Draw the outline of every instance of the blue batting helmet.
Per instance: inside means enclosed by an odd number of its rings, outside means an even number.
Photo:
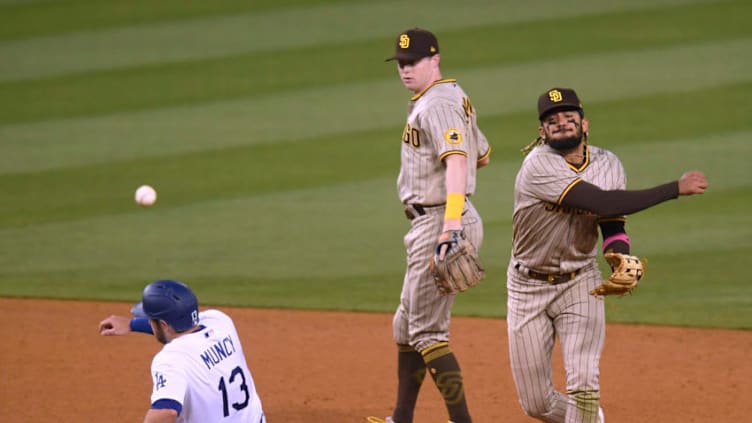
[[[142,299],[143,311],[146,316],[151,319],[164,320],[178,332],[184,331],[198,325],[199,320],[198,315],[198,302],[197,298],[191,289],[186,285],[178,281],[172,280],[158,280],[147,285],[144,290]]]

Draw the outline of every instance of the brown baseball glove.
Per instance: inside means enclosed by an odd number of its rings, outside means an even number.
[[[635,256],[620,253],[606,252],[604,257],[610,265],[613,271],[609,278],[603,281],[603,283],[590,292],[593,295],[598,296],[617,295],[622,296],[627,294],[637,287],[639,280],[644,276],[646,261]]]
[[[441,242],[437,245],[435,254],[430,263],[431,272],[439,290],[443,294],[449,295],[464,291],[476,285],[484,278],[485,274],[476,249],[466,238],[462,231],[450,231],[450,238]],[[441,250],[444,245],[449,246],[442,261],[438,258]]]

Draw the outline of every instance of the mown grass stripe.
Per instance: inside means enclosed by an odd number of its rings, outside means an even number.
[[[0,137],[3,141],[4,154],[0,155],[0,174],[58,168],[91,163],[175,154],[244,145],[281,142],[387,128],[404,119],[402,107],[407,96],[394,75],[384,80],[328,86],[242,101],[231,101],[205,105],[119,114],[105,117],[84,118],[0,127]],[[474,69],[457,75],[483,116],[534,109],[534,99],[545,89],[559,84],[575,86],[586,102],[631,98],[658,93],[683,92],[751,80],[752,74],[748,72],[752,59],[747,53],[752,47],[752,38],[728,41],[608,55],[585,56],[539,63]]]
[[[399,236],[408,224],[399,214],[392,180],[375,180],[369,182],[190,205],[176,209],[134,210],[128,213],[0,231],[0,243],[13,243],[13,254],[0,257],[0,294],[5,295],[49,290],[62,283],[68,292],[85,293],[86,280],[96,280],[99,274],[108,273],[107,283],[123,288],[149,278],[150,274],[190,275],[192,280],[211,280],[222,302],[227,288],[240,284],[250,292],[270,290],[278,295],[263,295],[265,306],[302,306],[297,294],[281,295],[305,286],[310,298],[312,290],[350,291],[356,304],[373,283],[398,289],[403,262]],[[650,280],[641,289],[651,291],[670,283],[674,266],[678,266],[689,275],[698,273],[699,257],[713,257],[714,252],[727,250],[729,254],[742,256],[751,251],[749,217],[742,212],[751,192],[748,187],[743,190],[717,191],[708,196],[685,199],[655,208],[658,214],[647,212],[637,215],[628,223],[636,251],[650,259]],[[483,290],[501,303],[503,274],[509,255],[509,231],[487,225],[483,253],[489,272],[489,282]],[[678,307],[686,307],[685,301],[701,301],[702,286],[688,286]],[[708,215],[708,204],[733,211],[709,224],[702,219]],[[733,281],[735,269],[720,265],[712,280]],[[487,297],[476,310],[459,309],[472,314],[502,313],[498,308],[490,308]],[[504,215],[509,226],[510,209],[485,208],[485,215]],[[497,196],[511,197],[511,182],[496,187]],[[334,253],[343,263],[335,269],[327,265]],[[699,224],[706,226],[703,232],[684,230]],[[367,228],[361,224],[365,218],[372,222]],[[362,245],[362,237],[370,239],[368,245]],[[674,257],[683,257],[685,261],[678,264]],[[358,227],[358,238],[350,235]],[[257,304],[244,299],[240,304]],[[324,238],[327,248],[319,248]]]
[[[291,91],[336,81],[340,84],[380,78],[385,74],[380,60],[392,38],[380,38],[363,41],[345,42],[332,49],[329,45],[269,52],[262,52],[211,59],[105,70],[33,80],[0,82],[0,124],[39,121],[52,118],[103,115],[120,112],[262,96],[281,91]],[[510,64],[567,58],[576,55],[654,49],[675,45],[752,36],[752,29],[745,20],[752,12],[752,2],[736,1],[717,4],[697,4],[656,9],[647,14],[643,11],[622,11],[595,16],[569,17],[564,23],[569,29],[566,37],[553,37],[544,28],[556,28],[563,24],[560,18],[456,30],[442,34],[443,66],[450,72],[481,66]],[[526,39],[526,43],[496,42],[496,40]],[[307,61],[306,71],[301,73],[297,63]],[[539,46],[530,50],[530,43]]]
[[[336,235],[346,228],[357,224],[366,215],[399,230],[407,222],[398,205],[392,184],[379,179],[375,182],[329,186],[289,192],[279,192],[253,197],[141,210],[126,197],[120,202],[120,213],[0,231],[3,235],[0,246],[15,238],[13,254],[3,248],[0,258],[1,267],[6,274],[21,270],[92,269],[124,263],[154,249],[174,243],[184,244],[183,251],[174,251],[173,256],[191,261],[196,252],[208,248],[221,250],[223,264],[240,265],[246,255],[258,255],[264,249],[267,268],[258,270],[258,276],[268,276],[274,267],[285,265],[292,247],[310,249],[306,256],[314,261],[325,260],[335,251],[350,250],[348,262],[339,270],[349,273],[364,265],[351,248],[352,238]],[[67,251],[56,251],[54,244],[42,245],[38,242],[45,239],[57,239],[56,243],[71,243]],[[238,242],[247,243],[249,234],[253,234],[254,242],[241,249],[237,248]],[[36,263],[32,250],[38,255],[51,258],[45,263]],[[211,247],[220,233],[225,240],[224,244]],[[139,234],[132,230],[139,226],[152,229]],[[378,249],[381,240],[377,237],[369,248]],[[290,241],[303,233],[307,235],[294,242],[298,247],[290,245]],[[327,249],[318,249],[322,239],[327,239]],[[211,261],[214,254],[207,254],[200,262]],[[173,239],[164,239],[162,233],[174,233]],[[74,258],[80,255],[90,257],[79,262]],[[146,260],[150,265],[159,264],[156,260]],[[162,200],[169,204],[172,199],[168,196]],[[395,202],[383,201],[388,198],[395,198]],[[389,252],[390,255],[400,256],[399,252]],[[320,268],[322,274],[331,270]],[[144,250],[140,247],[154,243]],[[315,276],[319,271],[312,271],[310,275]],[[226,271],[235,272],[229,266]]]
[[[148,267],[161,267],[166,254],[180,263],[184,270],[201,274],[232,274],[246,267],[249,260],[265,262],[266,266],[253,271],[259,277],[324,276],[334,271],[325,264],[335,253],[343,263],[336,271],[345,274],[359,274],[375,263],[374,257],[394,257],[397,263],[402,255],[398,248],[385,250],[379,246],[399,244],[390,234],[402,232],[407,226],[395,195],[393,181],[382,178],[374,181],[318,187],[298,191],[270,193],[266,195],[142,210],[124,198],[119,213],[1,230],[0,243],[5,253],[0,256],[0,266],[5,274],[37,270],[99,269],[103,267],[124,268],[145,255],[163,252],[142,264]],[[704,196],[684,198],[630,218],[627,225],[641,254],[658,254],[665,252],[694,254],[725,247],[748,249],[752,246],[750,217],[739,209],[749,200],[752,187],[728,190],[718,187]],[[723,220],[703,221],[703,217],[717,205],[732,210]],[[317,264],[308,269],[297,267],[280,270],[292,256]],[[485,208],[484,216],[503,216],[508,223],[512,217],[509,209]],[[512,182],[496,186],[498,196],[512,198]],[[223,269],[203,268],[214,260],[221,260]],[[703,225],[705,231],[687,230],[693,225]],[[373,244],[362,246],[361,238],[368,238]],[[169,245],[180,245],[180,251],[169,251]],[[501,242],[505,250],[510,247],[505,236]],[[363,220],[370,220],[373,226],[363,227]],[[48,257],[44,262],[37,262],[36,257]],[[317,248],[325,238],[326,248]],[[359,237],[350,236],[357,227]]]
[[[18,80],[70,73],[148,64],[221,57],[234,54],[332,44],[381,37],[393,37],[395,32],[419,23],[436,31],[445,31],[495,23],[500,24],[554,17],[563,18],[623,10],[645,10],[667,5],[693,4],[701,0],[614,0],[607,2],[595,0],[578,0],[566,3],[552,2],[543,7],[537,4],[512,1],[478,0],[460,3],[448,0],[414,0],[407,9],[404,2],[392,1],[290,8],[283,10],[196,19],[185,22],[167,22],[36,38],[0,43],[0,80]],[[384,53],[388,54],[390,48],[384,47]]]
[[[207,61],[200,50],[213,44],[213,33],[188,62],[167,66],[161,61],[103,72],[82,65],[79,87],[90,77],[90,104],[70,107],[70,116],[32,105],[28,114],[13,114],[35,95],[65,108],[57,97],[75,93],[53,87],[77,81],[62,67],[37,82],[33,73],[0,85],[29,95],[0,97],[0,116],[7,116],[0,137],[0,295],[136,301],[144,283],[160,276],[188,281],[208,304],[394,311],[405,268],[402,238],[408,227],[396,195],[400,137],[407,95],[390,66],[379,62],[406,18],[440,32],[446,76],[458,76],[479,110],[481,125],[495,147],[491,164],[479,173],[479,189],[472,199],[483,215],[486,235],[481,253],[487,272],[486,282],[458,297],[453,314],[504,316],[505,274],[510,254],[513,180],[522,158],[518,150],[536,133],[535,97],[550,85],[571,84],[581,93],[591,125],[591,142],[615,151],[626,165],[629,187],[639,188],[674,179],[690,167],[705,171],[711,183],[706,195],[674,200],[629,217],[627,225],[635,254],[649,258],[648,275],[632,297],[606,300],[609,321],[750,328],[752,305],[742,264],[752,253],[752,177],[750,170],[751,103],[749,4],[739,1],[581,1],[493,2],[504,11],[489,17],[489,2],[369,3],[362,11],[396,4],[390,15],[354,15],[338,28],[361,26],[352,38],[330,36],[329,21],[306,22],[289,33],[311,37],[304,46],[278,39],[271,49],[223,53],[221,60]],[[121,40],[155,31],[168,38],[188,28],[209,28],[234,16],[217,10],[244,6],[224,1],[185,5],[207,9],[193,18],[176,0],[154,3],[154,15],[139,9],[117,16],[124,2],[86,2],[28,2],[28,10],[39,7],[40,25],[15,24],[17,43],[55,44],[75,38],[96,43],[123,30]],[[228,83],[237,84],[254,57],[266,66],[253,90],[233,96],[231,86],[192,87],[205,72],[229,69]],[[68,32],[97,26],[87,16],[49,15],[53,5],[89,4],[103,13],[101,31]],[[134,188],[145,181],[157,185],[161,199],[152,209],[139,209],[132,200]],[[292,0],[257,15],[280,17],[317,9],[306,0]],[[331,71],[330,78],[307,79],[279,71],[279,64],[303,74]],[[151,102],[138,90],[164,94],[164,103]],[[132,97],[113,102],[120,81]],[[48,36],[19,41],[45,25]],[[360,49],[352,64],[341,61],[341,54]],[[4,34],[4,11],[16,6],[1,6],[0,34]],[[171,48],[165,37],[154,46]],[[143,0],[132,0],[135,9],[146,6]],[[190,91],[184,98],[169,91]],[[125,45],[124,56],[138,44]],[[281,53],[278,64],[269,53]],[[70,52],[86,60],[88,53]],[[241,33],[229,27],[226,36]]]
[[[20,225],[55,219],[66,219],[81,214],[99,214],[116,209],[124,194],[146,180],[170,188],[165,194],[171,197],[174,205],[201,198],[234,197],[240,195],[301,188],[313,185],[335,183],[344,175],[351,181],[392,174],[397,165],[395,145],[400,129],[397,122],[391,129],[345,134],[311,140],[304,139],[277,145],[247,146],[149,159],[144,159],[4,176],[0,177],[0,190],[15,201],[11,205],[0,209],[0,220],[11,225]],[[752,82],[674,94],[653,95],[635,99],[588,103],[587,115],[591,122],[591,139],[595,144],[627,153],[633,144],[637,153],[622,156],[628,168],[650,165],[668,172],[664,177],[672,178],[689,163],[681,163],[682,167],[665,166],[677,160],[671,150],[712,151],[709,155],[697,154],[696,159],[713,163],[718,167],[744,172],[748,167],[741,163],[727,167],[723,143],[716,143],[715,133],[720,140],[752,125],[745,117],[752,114],[752,104],[748,100],[752,92]],[[516,113],[482,117],[482,127],[494,146],[493,164],[483,175],[493,174],[496,180],[511,180],[521,157],[519,149],[533,137],[537,123],[533,113]],[[480,184],[479,199],[495,196],[494,185]],[[630,173],[630,182],[640,186],[653,181],[641,179],[640,173]],[[653,148],[651,144],[681,138],[668,149]],[[193,173],[206,176],[198,180],[185,177],[186,169]],[[729,180],[744,181],[751,179],[742,172]],[[702,99],[702,107],[697,108],[697,99]],[[352,161],[359,164],[351,169]]]
[[[310,6],[316,4],[329,4],[347,1],[352,2],[357,0],[226,0],[218,1],[192,0],[129,0],[125,2],[110,2],[95,0],[40,1],[34,0],[0,0],[0,40],[11,40],[84,31],[89,31],[115,27],[131,26],[225,15],[264,11],[272,9],[281,9],[293,6]]]

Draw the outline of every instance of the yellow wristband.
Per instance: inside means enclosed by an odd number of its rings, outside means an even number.
[[[444,220],[450,219],[457,220],[461,220],[462,213],[464,209],[465,198],[465,194],[455,193],[448,193],[447,198]]]

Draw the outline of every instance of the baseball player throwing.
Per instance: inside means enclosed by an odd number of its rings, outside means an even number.
[[[242,346],[232,319],[223,312],[216,310],[199,311],[197,298],[190,288],[180,282],[171,280],[160,280],[147,285],[143,292],[142,306],[145,317],[130,318],[121,316],[111,316],[100,322],[99,329],[102,336],[125,335],[132,331],[151,333],[164,347],[152,360],[151,371],[154,383],[151,398],[151,408],[147,411],[144,423],[178,422],[193,423],[228,422],[265,423],[261,402],[256,392],[252,375],[246,363]]]
[[[603,237],[602,252],[629,254],[631,243],[625,229],[625,216],[679,196],[704,193],[708,182],[701,172],[687,172],[678,180],[644,190],[626,190],[625,172],[618,158],[611,152],[588,144],[588,122],[575,90],[554,87],[542,94],[538,99],[539,136],[531,145],[516,178],[514,195],[513,248],[507,273],[508,305],[507,317],[511,367],[520,402],[525,413],[544,422],[604,422],[603,411],[600,406],[599,363],[605,336],[604,301],[591,293],[603,281],[596,262],[598,227]],[[561,344],[566,372],[566,395],[553,388],[551,361],[552,349],[557,335]]]
[[[444,400],[451,421],[455,423],[470,423],[471,419],[464,394],[463,381],[459,365],[449,345],[449,329],[451,308],[455,299],[455,294],[444,295],[440,292],[431,273],[429,264],[439,243],[461,233],[478,250],[483,236],[482,220],[468,197],[475,191],[476,169],[489,163],[490,146],[477,125],[475,111],[467,96],[454,79],[443,79],[440,70],[439,46],[436,37],[427,30],[415,28],[402,32],[396,39],[396,52],[389,60],[397,60],[399,76],[405,87],[414,94],[408,105],[407,122],[402,135],[401,167],[398,179],[398,192],[412,226],[404,238],[407,254],[407,266],[399,305],[393,318],[393,335],[398,347],[398,391],[393,414],[385,419],[370,417],[368,422],[412,423],[415,404],[427,368]],[[440,257],[446,252],[441,248]]]

